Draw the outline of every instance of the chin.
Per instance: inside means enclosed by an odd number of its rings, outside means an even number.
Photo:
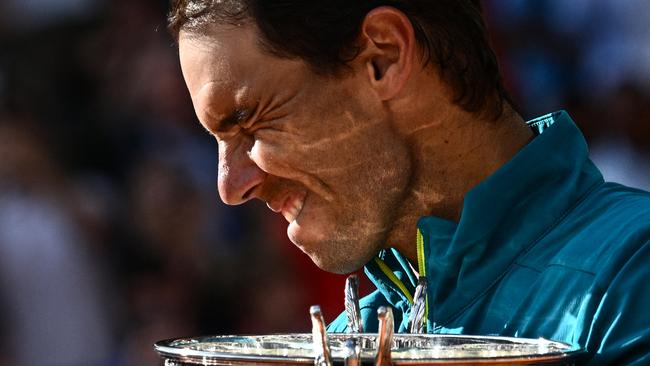
[[[315,256],[308,254],[312,260],[315,265],[321,269],[327,272],[343,275],[351,273],[356,271],[365,265],[365,261],[363,264],[350,263],[348,259],[348,261],[335,261],[324,259],[317,255]]]
[[[343,258],[333,258],[333,254],[328,252],[332,249],[331,248],[328,243],[323,242],[319,243],[299,241],[292,237],[290,237],[291,241],[304,253],[309,257],[316,266],[325,271],[337,274],[345,274],[353,272],[360,268],[363,264],[357,267],[350,262],[349,258],[341,259]]]
[[[326,215],[321,215],[319,220],[315,220],[312,215],[302,215],[287,226],[287,234],[290,240],[302,251],[307,254],[315,265],[325,271],[337,274],[348,274],[356,271],[361,268],[377,254],[380,246],[374,246],[370,243],[380,243],[379,238],[365,236],[350,227],[343,222],[329,221],[325,219]]]
[[[357,243],[343,243],[330,240],[326,240],[318,243],[310,242],[312,243],[294,243],[299,248],[308,256],[316,266],[325,271],[336,274],[348,274],[356,271],[363,267],[377,253],[372,253],[368,255],[362,255],[362,253],[346,250],[350,248],[358,248]]]

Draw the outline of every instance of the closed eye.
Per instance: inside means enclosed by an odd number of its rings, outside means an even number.
[[[227,132],[233,128],[238,126],[245,122],[248,117],[251,113],[251,109],[241,108],[236,108],[224,118],[217,122],[216,132]]]

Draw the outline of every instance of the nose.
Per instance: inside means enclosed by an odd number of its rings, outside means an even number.
[[[219,141],[219,148],[218,190],[222,201],[229,205],[238,205],[258,196],[257,188],[262,184],[267,174],[262,170],[252,161],[248,154],[253,142],[243,141]]]

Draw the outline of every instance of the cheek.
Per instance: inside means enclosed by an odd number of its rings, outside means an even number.
[[[295,179],[305,175],[313,175],[325,180],[334,179],[341,181],[348,181],[373,171],[375,176],[395,173],[395,164],[399,164],[404,154],[399,148],[400,143],[390,131],[380,124],[373,124],[360,128],[331,130],[310,131],[310,135],[302,134],[296,134],[274,130],[260,131],[256,134],[254,143],[250,151],[250,159],[266,173],[290,179]]]
[[[381,201],[396,194],[400,195],[407,188],[411,174],[411,162],[408,149],[403,141],[389,131],[375,130],[370,129],[367,133],[363,133],[363,138],[358,140],[348,151],[341,149],[336,151],[336,160],[344,162],[340,164],[346,169],[341,171],[340,180],[346,186],[350,193],[358,197],[359,201]]]
[[[292,139],[288,136],[283,137],[281,133],[267,132],[256,134],[254,142],[249,154],[250,159],[262,170],[269,174],[289,179],[296,178],[299,167],[300,158],[296,152],[295,145]]]
[[[309,138],[305,136],[299,136],[275,132],[269,132],[258,135],[250,153],[250,158],[266,173],[293,180],[302,180],[309,176],[327,180],[338,175],[349,167],[353,160],[360,156],[351,151],[351,146],[345,141],[334,141],[328,138]]]

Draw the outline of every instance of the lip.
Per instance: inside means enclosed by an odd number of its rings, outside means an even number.
[[[303,193],[288,195],[283,201],[279,201],[267,202],[267,207],[273,211],[277,213],[281,213],[284,218],[290,223],[294,221],[300,214],[303,208],[306,196],[306,192],[301,192]],[[277,202],[282,202],[281,204]]]

